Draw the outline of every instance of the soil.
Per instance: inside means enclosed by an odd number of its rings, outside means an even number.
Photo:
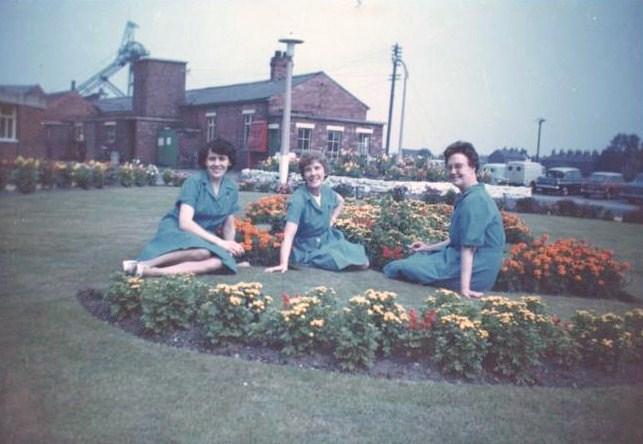
[[[77,297],[82,306],[91,314],[98,319],[113,325],[125,331],[150,341],[178,348],[186,348],[203,353],[277,365],[285,365],[332,372],[342,372],[331,353],[322,353],[300,356],[284,356],[279,350],[258,345],[231,344],[214,346],[209,343],[203,331],[197,326],[160,335],[146,331],[139,317],[133,316],[119,320],[111,314],[109,304],[103,300],[102,292],[92,289],[84,289],[77,292]],[[563,368],[552,363],[545,363],[530,373],[530,385],[549,387],[597,387],[615,385],[643,384],[643,364],[623,364],[611,373],[597,368],[579,367],[571,370]],[[371,368],[354,372],[368,377],[402,380],[410,382],[421,381],[444,382],[458,384],[468,383],[481,384],[515,384],[515,381],[485,372],[474,380],[448,376],[441,373],[436,365],[426,358],[421,360],[399,356],[378,357]]]

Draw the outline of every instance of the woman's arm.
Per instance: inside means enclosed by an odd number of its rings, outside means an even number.
[[[291,251],[295,235],[297,231],[298,225],[292,222],[287,222],[284,231],[284,238],[280,250],[280,264],[276,266],[270,267],[265,269],[265,272],[274,272],[278,271],[283,273],[288,270],[288,264]]]
[[[334,209],[331,215],[330,221],[330,225],[331,227],[335,225],[337,219],[343,210],[344,204],[344,198],[340,195],[337,193],[335,193],[338,204]]]
[[[450,238],[447,238],[446,240],[431,244],[427,244],[421,241],[415,241],[410,245],[410,249],[416,252],[427,251],[435,251],[443,248],[449,245],[450,241]]]
[[[460,266],[461,270],[460,275],[460,291],[463,296],[468,297],[478,297],[483,296],[481,292],[474,291],[470,289],[473,266],[473,261],[476,249],[472,247],[463,246],[461,249],[461,255]]]
[[[206,230],[194,221],[194,215],[195,211],[192,206],[185,204],[181,204],[179,211],[179,228],[223,248],[232,254],[236,256],[243,254],[244,250],[241,244],[229,239],[224,240]],[[225,224],[224,226],[224,238],[225,236]],[[234,219],[232,219],[232,223],[234,223]],[[234,224],[232,227],[234,231]]]
[[[236,233],[235,223],[235,219],[234,215],[229,215],[226,219],[223,226],[223,239],[230,241],[234,241]]]

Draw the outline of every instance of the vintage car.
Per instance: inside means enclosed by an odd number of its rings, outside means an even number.
[[[581,188],[581,192],[583,196],[588,197],[591,195],[599,195],[607,199],[619,196],[622,189],[625,184],[623,174],[612,172],[593,172],[586,182],[584,182]]]
[[[621,197],[625,198],[628,202],[635,203],[643,202],[643,173],[639,173],[633,181],[625,184],[621,191]]]
[[[549,169],[545,176],[539,176],[532,188],[535,193],[547,193],[552,192],[559,193],[565,196],[572,194],[576,194],[580,193],[583,179],[579,169],[571,167],[555,167]]]

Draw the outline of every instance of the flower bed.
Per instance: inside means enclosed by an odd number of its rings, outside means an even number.
[[[0,165],[0,191],[4,190],[8,184],[13,184],[17,190],[23,193],[33,193],[38,187],[45,189],[62,188],[62,189],[75,187],[87,190],[93,188],[102,188],[106,185],[119,184],[123,187],[156,185],[160,174],[158,168],[153,164],[145,165],[137,160],[120,165],[114,166],[107,162],[99,162],[91,160],[87,162],[71,162],[43,160],[18,156],[14,162],[3,161]],[[187,175],[167,169],[163,174],[163,180],[167,185],[180,186],[186,179]]]
[[[332,289],[318,286],[301,295],[283,296],[281,308],[274,307],[270,296],[264,294],[260,283],[217,284],[209,287],[190,276],[142,280],[116,275],[104,299],[112,306],[112,318],[141,319],[147,334],[160,335],[187,329],[206,338],[207,345],[244,344],[270,347],[287,355],[324,355],[335,360],[337,366],[345,370],[367,369],[384,356],[412,356],[417,364],[438,367],[444,374],[471,379],[492,377],[522,383],[535,382],[543,365],[571,369],[580,365],[611,372],[625,364],[640,363],[643,356],[643,310],[635,309],[620,316],[610,313],[599,316],[592,312],[580,311],[567,322],[549,314],[539,298],[531,297],[518,300],[492,296],[476,301],[462,299],[454,292],[442,290],[427,298],[420,310],[410,310],[397,303],[395,293],[370,290],[352,297],[345,303],[340,303]]]
[[[364,245],[373,268],[380,268],[391,260],[402,258],[407,252],[407,246],[415,240],[438,241],[448,237],[449,220],[452,213],[452,207],[444,204],[428,204],[414,200],[394,201],[390,197],[382,200],[374,199],[361,202],[346,199],[344,209],[336,223],[336,227],[343,231],[349,240]],[[252,224],[271,224],[271,233],[277,233],[282,230],[285,218],[287,195],[275,195],[261,198],[247,206],[246,214]],[[511,242],[531,240],[528,227],[517,215],[502,211],[507,239]],[[381,209],[387,207],[387,212]]]
[[[614,257],[613,252],[593,247],[582,241],[574,239],[562,239],[549,244],[547,235],[529,244],[522,242],[514,246],[504,263],[496,287],[496,289],[510,291],[541,292],[549,294],[570,294],[583,297],[621,298],[625,284],[625,273],[630,267],[629,263],[617,261]]]

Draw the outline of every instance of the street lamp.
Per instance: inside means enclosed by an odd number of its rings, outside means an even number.
[[[409,75],[408,70],[406,65],[400,57],[399,62],[404,69],[404,74],[403,93],[401,110],[400,127],[399,138],[398,151],[397,155],[398,159],[401,158],[401,154],[403,137],[403,133],[405,112],[405,106],[406,90],[407,82]]]
[[[288,176],[290,141],[291,107],[292,96],[291,98],[293,61],[295,45],[303,43],[303,40],[288,38],[283,38],[278,41],[287,45],[286,53],[287,61],[287,72],[285,85],[284,104],[282,123],[282,131],[280,155],[279,174],[279,178],[280,184],[287,185]]]
[[[539,162],[540,146],[541,134],[541,130],[542,124],[547,120],[543,118],[539,118],[537,119],[538,127],[538,131],[537,146],[536,161]]]

